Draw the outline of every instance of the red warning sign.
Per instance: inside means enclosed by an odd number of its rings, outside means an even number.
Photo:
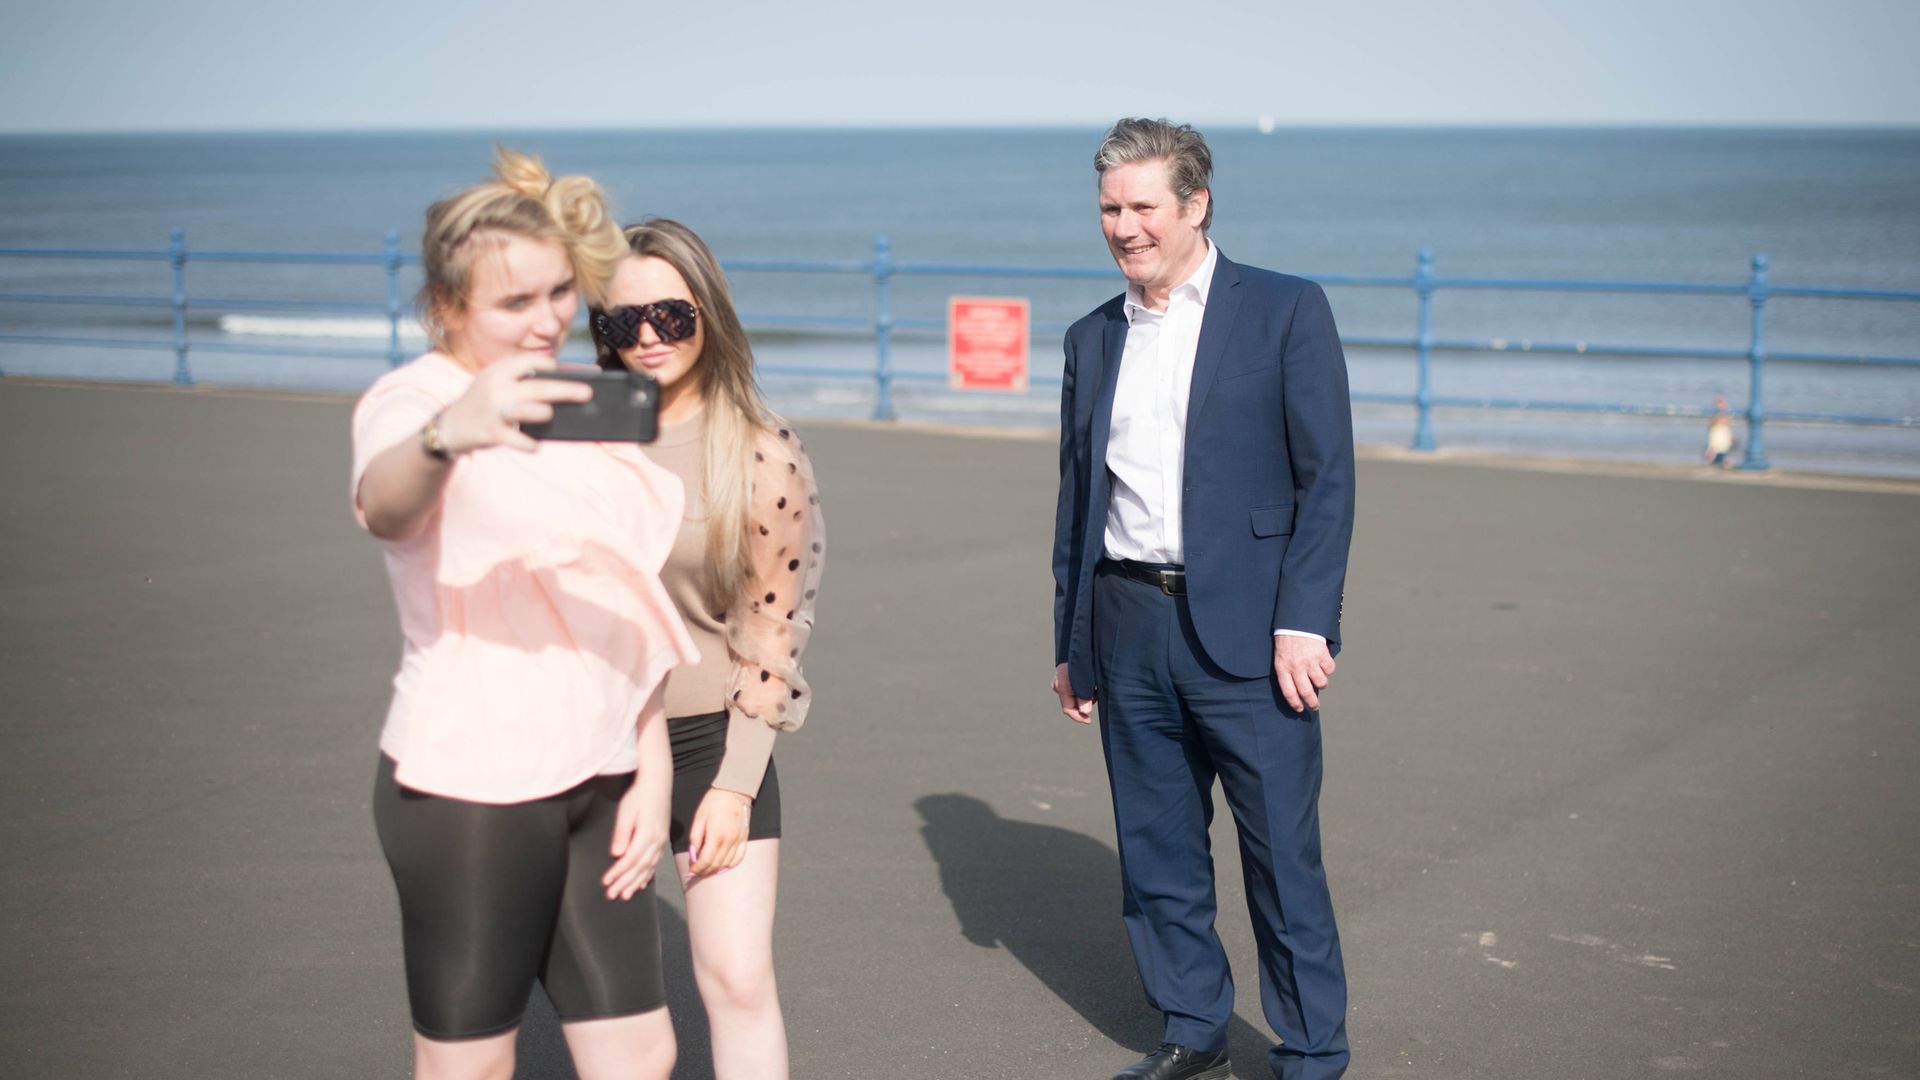
[[[1029,367],[1030,314],[1029,302],[1023,298],[961,297],[950,297],[948,313],[950,386],[957,389],[987,389],[1023,392],[1028,389]]]

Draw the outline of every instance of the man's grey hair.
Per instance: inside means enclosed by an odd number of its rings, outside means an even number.
[[[1212,161],[1210,151],[1203,136],[1189,124],[1174,125],[1166,119],[1129,118],[1117,121],[1103,139],[1094,157],[1095,172],[1100,175],[1117,166],[1160,160],[1166,161],[1171,189],[1183,208],[1190,203],[1195,193],[1202,190],[1209,191],[1208,208],[1200,226],[1203,233],[1210,227],[1213,215],[1211,188]]]

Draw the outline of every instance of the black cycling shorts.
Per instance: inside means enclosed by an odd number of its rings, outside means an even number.
[[[671,719],[668,727],[674,763],[672,806],[669,841],[675,855],[689,852],[689,833],[696,810],[717,776],[725,750],[728,719],[726,711]],[[778,838],[781,834],[781,809],[779,785],[774,763],[770,760],[751,808],[747,840]]]
[[[377,830],[399,894],[408,989],[415,1030],[433,1040],[461,1040],[499,1035],[519,1025],[534,980],[538,977],[565,1023],[645,1013],[665,1005],[653,885],[626,901],[608,900],[599,879],[611,865],[610,845],[618,802],[634,774],[596,776],[558,795],[523,803],[492,806],[403,789],[394,779],[395,762],[382,755],[372,801]]]

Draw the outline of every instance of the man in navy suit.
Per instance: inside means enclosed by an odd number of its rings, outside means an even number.
[[[1351,419],[1343,355],[1325,293],[1312,282],[1230,262],[1211,242],[1211,155],[1198,131],[1163,121],[1125,119],[1114,125],[1096,153],[1102,233],[1129,287],[1066,332],[1055,548],[1056,693],[1067,717],[1089,724],[1096,700],[1114,804],[1123,886],[1123,917],[1148,999],[1165,1017],[1163,1045],[1114,1080],[1212,1080],[1229,1076],[1226,1043],[1234,986],[1214,924],[1216,900],[1208,836],[1216,777],[1235,817],[1267,1019],[1280,1038],[1268,1059],[1280,1080],[1334,1080],[1347,1068],[1345,975],[1320,850],[1317,803],[1321,777],[1320,694],[1334,672],[1354,501]]]

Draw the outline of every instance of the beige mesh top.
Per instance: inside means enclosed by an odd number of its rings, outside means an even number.
[[[705,414],[662,427],[659,439],[645,449],[651,460],[681,477],[686,493],[685,518],[660,576],[702,655],[698,664],[676,668],[669,676],[666,695],[667,716],[674,718],[729,712],[725,754],[714,787],[752,795],[759,789],[777,731],[798,729],[809,711],[812,693],[802,674],[799,662],[813,623],[824,553],[824,530],[812,468],[795,432],[781,420],[759,438],[749,513],[749,551],[755,570],[748,591],[723,612],[710,611],[703,583],[706,570],[702,451],[705,429]]]

